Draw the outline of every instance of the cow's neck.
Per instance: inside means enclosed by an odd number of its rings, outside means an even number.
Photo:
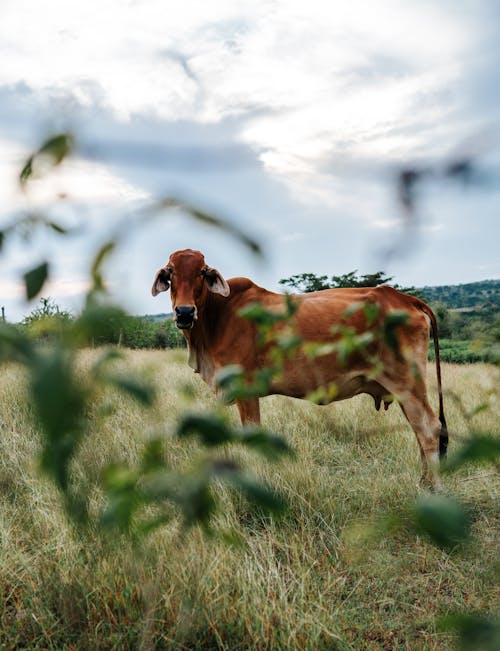
[[[191,330],[185,332],[185,336],[188,348],[188,364],[195,372],[200,374],[209,385],[213,385],[215,370],[215,365],[210,350],[214,343],[214,335],[218,332],[219,312],[217,302],[209,299],[199,311],[199,317]],[[212,346],[209,347],[209,341]]]

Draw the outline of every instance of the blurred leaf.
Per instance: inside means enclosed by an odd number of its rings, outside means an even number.
[[[228,388],[232,386],[235,381],[244,381],[244,370],[240,365],[232,364],[223,367],[217,371],[215,381],[216,387],[223,388]]]
[[[93,284],[92,291],[99,292],[105,291],[105,286],[101,268],[106,259],[114,250],[116,246],[116,242],[113,239],[102,246],[97,253],[91,267],[91,273]]]
[[[469,158],[464,158],[464,159],[452,161],[446,167],[444,171],[444,175],[453,178],[457,179],[465,185],[473,179],[475,171],[473,160]]]
[[[221,540],[225,544],[232,547],[241,548],[245,547],[247,543],[245,537],[239,532],[236,529],[232,528],[230,529],[220,530],[216,532],[217,538]]]
[[[42,454],[42,467],[51,475],[58,486],[65,491],[68,487],[69,465],[85,429],[84,409],[87,395],[85,388],[75,376],[72,356],[59,349],[37,357],[32,366],[31,385],[31,393],[36,411],[37,418],[42,428],[44,436]]]
[[[348,308],[343,311],[342,315],[344,318],[348,318],[365,307],[365,302],[363,301],[358,301],[351,303]]]
[[[165,198],[158,204],[157,208],[161,210],[167,209],[180,210],[185,212],[198,221],[206,225],[222,230],[241,242],[245,246],[253,253],[258,256],[262,256],[262,250],[260,245],[257,241],[235,225],[215,215],[202,210],[184,201],[174,198]]]
[[[446,472],[451,472],[456,470],[467,463],[480,463],[497,462],[500,458],[500,440],[491,436],[483,435],[473,435],[465,441],[465,443],[449,458],[444,467]]]
[[[252,321],[260,326],[270,326],[284,320],[285,315],[283,312],[277,313],[267,309],[257,302],[253,302],[239,310],[237,315]]]
[[[385,315],[383,328],[384,334],[384,339],[388,346],[394,351],[398,357],[401,353],[396,332],[397,327],[406,323],[409,317],[408,312],[401,310],[393,311]]]
[[[118,528],[125,531],[130,530],[134,514],[143,501],[142,493],[137,488],[138,475],[130,469],[122,465],[112,464],[106,467],[104,471],[104,487],[108,502],[101,517],[101,524],[106,527],[111,528]]]
[[[114,361],[118,360],[123,359],[124,355],[118,348],[108,348],[103,352],[91,368],[91,373],[93,377],[97,379],[101,379],[105,368],[109,364]]]
[[[371,326],[380,314],[380,307],[377,305],[368,301],[364,303],[364,311],[368,326]]]
[[[39,150],[38,154],[42,154],[49,155],[53,160],[55,165],[60,164],[72,151],[75,143],[72,135],[68,133],[62,133],[48,139]]]
[[[5,239],[5,233],[2,231],[0,231],[0,253],[2,250]]]
[[[140,536],[146,536],[154,531],[160,527],[163,526],[169,522],[171,518],[163,514],[140,523],[136,526],[137,532]]]
[[[184,479],[176,496],[175,500],[180,507],[184,517],[184,521],[187,526],[191,526],[198,523],[207,527],[211,517],[216,510],[216,502],[211,488],[209,484],[209,477],[204,475],[199,475],[190,477]]]
[[[157,470],[164,467],[163,440],[156,438],[147,442],[142,457],[142,468],[144,472],[149,472]]]
[[[62,133],[54,136],[45,141],[38,151],[29,157],[22,169],[19,177],[21,186],[25,186],[27,182],[33,175],[35,171],[38,173],[45,167],[53,167],[58,165],[73,151],[75,143],[72,135],[68,133]]]
[[[31,156],[26,162],[21,171],[19,178],[22,187],[27,181],[28,181],[32,174],[33,170],[32,166],[33,162],[33,156]]]
[[[271,460],[275,460],[286,454],[292,456],[293,451],[284,438],[271,433],[261,428],[253,427],[243,429],[240,440],[245,445],[256,450],[266,457]]]
[[[254,478],[239,472],[228,474],[227,479],[233,486],[242,491],[249,502],[268,511],[277,513],[281,513],[285,510],[287,505],[284,497]]]
[[[197,435],[203,444],[209,446],[216,446],[234,440],[234,433],[224,422],[221,418],[213,415],[199,415],[191,414],[184,417],[177,428],[177,436],[182,437]]]
[[[48,221],[50,222],[47,222],[48,227],[60,234],[67,234],[68,231],[69,230],[57,223],[52,221]]]
[[[130,376],[116,375],[107,375],[106,379],[109,383],[132,397],[145,406],[150,406],[154,403],[155,397],[155,390],[153,386],[140,381]]]
[[[112,305],[100,304],[93,302],[89,302],[78,319],[74,322],[73,329],[76,340],[95,338],[97,341],[101,337],[106,341],[112,341],[114,336],[118,335],[122,322],[127,316],[122,308]]]
[[[30,338],[21,332],[13,325],[4,323],[0,323],[0,361],[4,360],[21,362],[27,364],[33,363],[37,357],[36,351]]]
[[[457,633],[459,638],[459,648],[463,651],[498,651],[500,648],[500,620],[485,615],[477,614],[460,614],[445,616],[439,620],[439,628],[444,631],[453,631]]]
[[[48,277],[49,267],[48,263],[45,262],[23,275],[25,283],[26,293],[27,300],[30,300],[36,296],[41,290]]]
[[[438,494],[419,496],[414,506],[414,519],[417,530],[428,535],[437,546],[449,550],[458,544],[467,540],[470,534],[470,518],[461,505],[451,498]]]

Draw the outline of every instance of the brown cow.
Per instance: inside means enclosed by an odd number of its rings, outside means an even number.
[[[364,310],[355,310],[346,317],[346,309],[359,301],[377,306],[379,327],[389,313],[403,310],[408,314],[406,322],[395,329],[398,345],[394,350],[381,335],[369,343],[368,354],[352,354],[346,364],[341,364],[336,351],[310,358],[302,349],[284,364],[283,372],[273,380],[267,395],[276,394],[304,398],[319,387],[334,385],[336,390],[330,400],[341,400],[363,393],[370,394],[379,408],[381,400],[397,399],[417,438],[423,466],[422,484],[439,489],[438,460],[446,454],[448,438],[443,410],[437,326],[433,312],[423,301],[387,286],[371,288],[334,289],[293,296],[297,309],[293,317],[295,332],[306,342],[326,344],[338,341],[339,335],[331,331],[341,323],[359,334],[375,329],[368,321]],[[258,346],[256,324],[238,314],[240,309],[256,302],[272,312],[283,312],[285,305],[285,296],[260,287],[247,278],[224,279],[218,270],[207,266],[203,255],[198,251],[188,249],[172,253],[166,266],[157,271],[152,288],[153,296],[170,288],[175,324],[183,331],[189,349],[189,364],[215,390],[217,371],[228,365],[240,365],[249,379],[258,369],[269,367],[269,348]],[[436,359],[439,400],[439,420],[428,403],[425,379],[430,324],[433,332]],[[242,423],[260,422],[259,398],[236,400]],[[377,360],[375,376],[373,359]]]

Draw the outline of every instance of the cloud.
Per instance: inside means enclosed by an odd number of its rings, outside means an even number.
[[[469,136],[474,136],[486,118],[494,123],[498,102],[497,10],[476,7],[478,3],[382,0],[376,3],[273,0],[170,3],[160,0],[71,3],[61,0],[34,3],[27,0],[5,0],[0,11],[0,55],[6,64],[0,70],[0,142],[4,155],[0,167],[2,212],[27,208],[26,200],[17,193],[16,175],[29,150],[37,147],[48,133],[70,129],[80,144],[75,160],[32,188],[31,204],[46,207],[51,196],[63,193],[71,198],[58,205],[86,206],[88,218],[103,237],[105,222],[153,197],[178,193],[205,208],[219,212],[263,237],[276,261],[276,268],[252,267],[237,248],[219,235],[176,215],[135,233],[115,271],[134,311],[155,311],[142,295],[159,260],[176,248],[193,246],[204,249],[214,265],[224,262],[228,274],[255,273],[263,284],[305,268],[331,273],[360,268],[376,236],[385,241],[399,219],[392,182],[401,165],[439,160]],[[443,234],[472,216],[461,212],[461,198],[446,202],[447,217],[428,221],[441,248],[439,265],[448,272],[453,251]],[[77,242],[65,245],[66,265],[75,263],[75,277],[82,272],[84,246]],[[486,206],[480,215],[482,225],[489,219]],[[483,243],[479,235],[468,233],[469,240]]]
[[[63,199],[65,203],[78,203],[123,204],[147,199],[149,196],[147,192],[125,181],[101,164],[87,161],[76,158],[72,158],[50,171],[42,178],[30,180],[25,191],[21,191],[18,179],[19,172],[31,152],[16,143],[6,140],[0,140],[0,148],[4,155],[0,163],[0,204],[2,213],[7,214],[22,210],[36,210],[53,206],[54,202]]]

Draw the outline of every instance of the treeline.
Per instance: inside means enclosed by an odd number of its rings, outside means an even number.
[[[429,302],[438,302],[442,303],[451,309],[475,308],[490,307],[500,309],[500,280],[487,280],[471,283],[455,285],[431,286],[426,286],[420,289],[425,299]]]
[[[93,337],[86,343],[90,346],[96,346],[112,344],[121,345],[133,349],[160,349],[181,347],[185,346],[185,341],[181,332],[167,315],[163,318],[134,316],[126,315],[120,312],[110,312],[105,322],[99,324],[99,334]],[[18,327],[29,334],[35,339],[49,342],[62,336],[66,328],[76,318],[70,312],[60,309],[51,298],[40,298],[40,305],[19,323]]]
[[[469,363],[483,361],[496,363],[500,358],[500,280],[488,280],[479,282],[452,286],[425,287],[421,289],[424,298],[433,308],[437,316],[441,342],[442,358],[446,361],[457,363]]]

